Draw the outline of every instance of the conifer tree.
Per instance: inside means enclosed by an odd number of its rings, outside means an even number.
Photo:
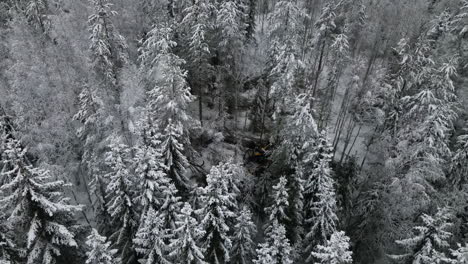
[[[194,99],[190,92],[190,88],[185,80],[186,72],[181,68],[185,62],[171,51],[177,45],[172,39],[173,30],[165,24],[161,24],[154,27],[149,34],[149,38],[144,42],[142,50],[141,59],[145,76],[145,80],[148,91],[147,105],[148,113],[156,117],[154,123],[159,129],[162,135],[161,140],[161,150],[166,168],[166,172],[181,193],[181,195],[185,195],[191,187],[191,183],[185,174],[185,170],[188,166],[187,158],[184,153],[190,145],[189,129],[196,124],[188,113],[187,109],[190,102]]]
[[[108,83],[114,85],[117,83],[118,71],[127,60],[127,56],[126,52],[127,46],[126,42],[123,36],[118,33],[110,18],[118,14],[113,10],[111,0],[90,0],[93,7],[93,13],[89,16],[88,21],[90,37],[91,42],[90,47],[91,57],[93,66],[99,75],[100,74]]]
[[[204,242],[203,246],[206,250],[205,255],[205,260],[210,263],[224,263],[230,261],[230,251],[232,247],[232,241],[230,237],[231,230],[228,225],[235,216],[234,211],[237,207],[233,194],[229,192],[226,177],[223,176],[220,170],[220,166],[213,166],[207,178],[207,186],[203,188],[201,200],[202,207],[196,212],[201,220],[201,228],[205,233],[201,240]]]
[[[424,213],[421,217],[423,225],[421,226],[414,227],[414,236],[406,239],[396,241],[397,244],[405,248],[408,253],[401,255],[391,255],[390,257],[402,263],[418,263],[422,264],[437,263],[450,263],[450,259],[444,253],[445,249],[449,247],[449,240],[452,235],[449,230],[452,226],[451,219],[453,217],[448,209],[444,208],[438,211],[433,217]]]
[[[120,262],[115,256],[118,250],[110,248],[110,242],[108,242],[106,237],[100,235],[96,229],[92,229],[91,234],[87,238],[86,244],[89,248],[86,254],[87,256],[86,264],[115,264]]]
[[[455,257],[456,260],[451,263],[463,264],[468,263],[468,248],[466,244],[463,247],[461,244],[457,244],[457,249],[455,250],[451,250],[451,254]]]
[[[269,216],[266,225],[265,229],[265,233],[269,233],[273,227],[273,224],[276,223],[282,225],[284,228],[289,222],[291,218],[287,215],[289,204],[288,198],[289,200],[288,190],[286,186],[287,182],[286,177],[282,176],[279,181],[277,185],[273,186],[273,194],[271,197],[271,201],[274,203],[267,208],[266,207],[266,211]]]
[[[10,230],[13,230],[12,225],[8,222],[4,213],[0,211],[0,263],[8,264],[13,263],[14,259],[18,257],[20,250],[13,241],[13,237]]]
[[[252,220],[252,214],[248,208],[244,206],[244,208],[240,211],[238,216],[236,219],[236,224],[234,227],[233,234],[234,234],[233,238],[231,254],[231,263],[236,264],[247,264],[251,263],[255,256],[255,244],[253,240],[255,236],[256,232],[256,226]]]
[[[204,257],[204,249],[200,247],[199,243],[200,239],[204,234],[204,231],[200,229],[198,222],[193,216],[193,211],[191,207],[188,203],[185,203],[181,211],[181,214],[179,218],[176,222],[177,227],[174,231],[174,235],[169,246],[170,250],[169,255],[171,260],[175,261],[176,263],[187,264],[205,264]]]
[[[316,250],[310,254],[319,261],[315,263],[326,264],[339,264],[352,263],[352,253],[349,249],[350,245],[349,246],[350,239],[346,236],[344,232],[340,231],[341,232],[336,232],[332,234],[330,238],[325,245],[318,245]]]
[[[451,180],[454,185],[459,187],[466,183],[468,179],[467,180],[468,172],[468,126],[465,130],[466,134],[459,136],[457,141],[458,145],[458,148],[454,154],[451,163],[451,169],[452,173],[450,174]]]
[[[304,194],[306,198],[305,207],[306,238],[308,246],[306,248],[306,254],[309,255],[314,246],[318,244],[324,245],[329,238],[336,230],[336,226],[338,219],[336,213],[336,196],[334,188],[334,181],[331,174],[330,164],[331,160],[331,153],[321,149],[320,143],[317,148],[318,153],[311,152],[307,158],[306,180]],[[325,138],[325,145],[327,145]]]
[[[86,86],[84,86],[78,98],[79,107],[78,111],[73,117],[73,119],[79,121],[81,125],[76,132],[77,137],[81,140],[82,144],[80,160],[81,160],[80,166],[89,180],[90,193],[94,195],[94,200],[92,205],[97,216],[98,224],[100,230],[105,229],[102,223],[106,223],[109,219],[106,204],[106,193],[105,180],[99,169],[99,158],[103,154],[103,149],[98,147],[102,142],[105,135],[104,131],[105,129],[102,125],[105,116],[104,109],[104,104],[99,95],[97,89]]]
[[[174,184],[171,183],[164,189],[162,194],[164,198],[160,208],[158,212],[159,216],[162,220],[163,229],[168,231],[167,236],[166,242],[169,243],[171,238],[175,236],[174,231],[177,227],[177,222],[180,217],[183,204],[181,200],[182,200],[180,196],[178,196],[177,190]]]
[[[149,116],[143,120],[144,126],[142,133],[142,141],[140,145],[136,147],[134,160],[136,164],[135,173],[140,179],[141,184],[139,188],[139,195],[136,199],[138,204],[141,206],[143,216],[150,207],[153,207],[153,209],[158,210],[162,204],[164,199],[163,193],[170,183],[170,179],[164,172],[166,168],[164,164],[162,154],[160,150],[161,143],[160,139],[161,135],[157,132],[157,128],[153,127],[152,122],[152,117]]]
[[[196,0],[183,11],[185,15],[181,24],[187,26],[188,50],[190,59],[188,62],[189,76],[195,89],[198,90],[199,110],[199,114],[200,122],[202,122],[203,116],[203,107],[202,103],[204,90],[203,88],[204,84],[208,79],[212,73],[213,69],[209,62],[211,54],[209,43],[208,33],[213,27],[212,14],[215,9],[215,7],[210,0]]]
[[[260,245],[259,249],[256,250],[258,255],[256,260],[254,260],[254,263],[259,264],[293,264],[292,249],[289,241],[286,237],[286,231],[283,225],[279,224],[277,220],[273,220],[272,227],[268,233],[266,233],[266,242]]]
[[[64,248],[74,247],[78,246],[74,238],[75,234],[69,229],[72,219],[73,213],[80,210],[81,206],[68,205],[68,199],[63,196],[64,187],[70,186],[61,180],[53,180],[52,176],[50,172],[41,168],[34,167],[26,160],[26,150],[16,148],[9,156],[15,158],[8,161],[13,165],[12,170],[1,173],[12,175],[11,181],[1,186],[0,191],[2,195],[0,199],[0,209],[8,212],[7,223],[15,224],[12,231],[20,235],[21,241],[25,241],[25,245],[21,244],[20,247],[25,246],[27,250],[26,259],[28,263],[36,263],[53,264]]]
[[[137,233],[133,242],[135,245],[136,252],[140,255],[139,262],[146,264],[159,263],[166,264],[173,263],[168,260],[168,246],[165,242],[167,232],[163,227],[163,222],[160,216],[153,208],[149,208]]]
[[[243,24],[241,9],[239,5],[239,1],[233,0],[226,0],[221,3],[217,11],[216,24],[220,31],[220,40],[219,46],[226,58],[230,65],[235,66],[238,59],[237,54],[240,54],[244,41],[245,31],[246,25]]]
[[[123,263],[131,263],[134,258],[134,249],[132,239],[136,231],[137,221],[137,213],[133,203],[135,195],[134,192],[135,180],[130,172],[129,165],[129,150],[127,146],[119,142],[119,139],[114,139],[106,158],[106,163],[109,168],[109,172],[105,176],[109,182],[106,190],[106,194],[108,202],[107,206],[108,212],[111,218],[112,230],[109,238],[112,242],[113,247],[118,248],[121,259]]]

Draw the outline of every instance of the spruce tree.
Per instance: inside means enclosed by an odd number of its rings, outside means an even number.
[[[89,16],[88,21],[90,37],[89,36],[91,43],[89,49],[90,49],[92,62],[94,69],[109,83],[113,85],[117,84],[118,71],[127,60],[127,56],[126,52],[127,46],[126,42],[123,36],[118,33],[110,18],[118,14],[112,9],[113,4],[112,4],[111,0],[90,0],[93,8],[93,13]]]
[[[68,205],[68,199],[63,195],[64,187],[70,187],[64,181],[58,180],[54,180],[50,172],[39,167],[33,167],[27,160],[26,155],[26,151],[21,148],[16,148],[9,156],[14,158],[7,161],[13,165],[12,170],[1,173],[12,175],[11,181],[1,186],[0,191],[2,195],[0,199],[0,208],[8,213],[7,223],[14,224],[12,231],[20,235],[20,241],[25,241],[20,246],[25,246],[27,250],[26,259],[28,263],[36,263],[53,264],[63,249],[78,246],[75,240],[75,234],[70,229],[74,212],[81,210],[81,206]]]
[[[203,102],[204,86],[211,76],[213,70],[209,61],[211,53],[208,34],[213,27],[213,21],[212,14],[215,9],[215,7],[210,0],[195,0],[192,5],[189,5],[184,11],[184,17],[182,23],[186,28],[186,36],[188,44],[188,48],[189,58],[187,66],[189,70],[189,77],[192,81],[193,88],[198,90],[199,110],[199,118],[201,123],[203,119]]]
[[[189,103],[194,99],[190,92],[190,88],[185,80],[186,72],[181,68],[185,62],[171,51],[177,45],[172,39],[173,30],[165,24],[158,24],[153,28],[149,34],[149,38],[144,42],[140,58],[142,63],[146,86],[148,91],[147,104],[148,114],[155,116],[154,123],[158,128],[161,135],[161,150],[166,168],[166,172],[182,195],[186,195],[191,188],[191,183],[185,174],[185,170],[188,166],[188,161],[185,153],[190,145],[190,137],[189,129],[196,124],[187,111]]]
[[[236,264],[247,264],[251,263],[255,256],[255,243],[253,240],[256,234],[256,226],[252,220],[252,214],[248,208],[244,206],[237,217],[233,232],[231,256],[231,263]]]
[[[325,245],[318,245],[316,251],[312,252],[311,255],[312,256],[319,261],[315,263],[326,264],[339,264],[352,263],[352,253],[349,249],[350,245],[349,246],[350,239],[346,236],[344,232],[340,231],[341,232],[336,232],[332,234],[330,238]]]
[[[338,220],[336,213],[336,196],[334,188],[334,181],[331,174],[330,164],[331,160],[331,153],[326,149],[329,149],[318,144],[315,152],[311,152],[307,158],[306,168],[304,177],[306,177],[304,194],[306,198],[305,201],[305,208],[306,238],[308,246],[306,248],[306,255],[309,255],[312,250],[317,244],[324,245],[331,235],[336,231],[336,227]],[[327,141],[323,138],[324,144],[327,147]]]
[[[274,220],[274,222],[272,223],[270,231],[266,233],[266,242],[260,245],[257,251],[258,256],[254,263],[259,264],[292,264],[293,262],[292,249],[289,241],[286,237],[286,231],[283,225]]]
[[[460,187],[467,182],[468,170],[468,127],[467,127],[464,134],[458,137],[457,142],[458,149],[455,152],[451,161],[451,170],[450,179],[454,186]]]
[[[449,230],[453,224],[450,222],[453,216],[448,209],[444,208],[438,211],[434,216],[424,214],[421,216],[422,224],[421,226],[414,227],[414,236],[406,239],[396,241],[397,244],[405,249],[407,253],[400,255],[390,255],[391,258],[402,263],[418,263],[422,264],[437,263],[443,263],[445,262],[450,263],[450,259],[446,256],[444,252],[449,246],[449,240],[452,234]]]
[[[268,219],[265,228],[265,233],[271,232],[274,223],[281,224],[284,228],[289,222],[291,218],[287,215],[289,204],[288,198],[289,200],[288,190],[286,186],[287,182],[286,177],[282,176],[279,181],[277,185],[273,186],[273,193],[271,197],[272,204],[267,208],[265,210],[268,215]]]
[[[168,260],[168,246],[165,242],[167,232],[163,227],[163,221],[160,216],[153,208],[149,208],[144,217],[139,229],[135,236],[133,243],[135,244],[135,248],[139,256],[139,263],[150,264],[155,263],[168,264],[173,263]]]
[[[158,210],[162,204],[164,199],[163,192],[170,185],[170,180],[165,171],[166,168],[164,164],[162,154],[160,149],[161,145],[161,135],[157,132],[157,128],[153,127],[152,117],[148,116],[143,121],[144,125],[142,132],[142,141],[135,149],[135,156],[134,161],[136,165],[135,172],[141,183],[139,186],[139,195],[136,199],[136,201],[140,206],[144,215],[151,206],[154,210]]]
[[[193,216],[193,211],[191,207],[188,203],[185,203],[181,211],[180,217],[176,222],[176,228],[174,231],[174,235],[169,245],[170,251],[169,255],[171,260],[177,263],[184,264],[205,264],[204,257],[204,249],[200,245],[200,240],[205,232],[200,227],[197,221]]]
[[[220,168],[222,166],[213,166],[207,178],[207,186],[202,191],[201,203],[202,207],[196,211],[201,220],[200,226],[205,233],[202,238],[203,246],[206,250],[205,255],[205,260],[210,263],[225,263],[230,261],[230,251],[232,247],[232,241],[230,235],[231,230],[228,225],[235,216],[234,212],[237,208],[234,195],[228,189],[228,183],[226,179],[223,175]]]
[[[107,238],[99,234],[97,230],[93,228],[90,235],[87,238],[86,244],[89,248],[86,254],[87,256],[86,264],[115,264],[120,262],[115,256],[118,250],[110,248],[110,242],[107,242]]]
[[[12,224],[8,222],[4,213],[0,211],[0,263],[4,262],[5,264],[16,263],[13,261],[18,260],[19,254],[21,251],[16,245],[13,239],[13,236],[11,232],[12,228]]]
[[[134,249],[132,239],[136,231],[138,215],[133,201],[135,197],[135,181],[134,176],[130,172],[129,164],[130,160],[128,147],[124,144],[120,143],[118,139],[114,139],[105,160],[110,171],[105,176],[109,182],[106,189],[106,195],[108,202],[107,207],[111,220],[111,232],[109,237],[112,242],[113,247],[118,248],[121,259],[123,263],[131,263],[134,258]]]

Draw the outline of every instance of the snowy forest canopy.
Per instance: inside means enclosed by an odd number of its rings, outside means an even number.
[[[294,264],[398,263],[405,264],[468,264],[468,0],[0,0],[0,264]]]

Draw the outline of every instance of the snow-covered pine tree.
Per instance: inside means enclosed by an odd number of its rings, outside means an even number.
[[[225,58],[227,63],[232,66],[236,66],[241,55],[245,34],[245,30],[246,26],[243,22],[241,8],[239,5],[239,1],[235,0],[227,0],[221,2],[216,13],[216,24],[220,32],[220,38],[219,47]]]
[[[325,129],[328,125],[330,117],[333,100],[341,78],[342,72],[346,65],[346,63],[349,59],[349,45],[347,33],[345,28],[345,32],[340,33],[334,35],[330,47],[331,61],[325,87],[321,93],[323,99],[320,103],[320,111],[319,115],[320,119],[319,124],[319,129]]]
[[[310,96],[306,94],[299,94],[296,98],[292,115],[285,117],[285,123],[280,133],[281,146],[274,151],[272,155],[275,167],[280,169],[280,173],[288,175],[288,188],[290,207],[289,205],[288,214],[291,219],[290,224],[286,226],[288,237],[293,244],[299,241],[302,233],[304,197],[303,198],[304,188],[303,169],[305,167],[304,161],[307,153],[311,152],[319,135],[310,102]]]
[[[2,169],[0,172],[0,183],[5,184],[10,182],[16,177],[16,173],[18,173],[19,169],[17,166],[18,163],[24,163],[30,166],[30,162],[27,157],[26,149],[22,146],[20,141],[12,137],[10,137],[5,139],[5,145],[4,143],[3,148],[1,155],[2,159],[1,160]]]
[[[20,249],[16,245],[13,240],[13,236],[11,233],[12,227],[11,223],[8,222],[6,217],[4,213],[0,211],[0,264],[9,264],[17,258],[20,252]]]
[[[50,30],[51,23],[50,19],[48,15],[48,0],[30,0],[26,3],[25,14],[27,19],[30,24],[37,29],[39,29],[45,34]]]
[[[166,24],[158,24],[153,28],[149,34],[149,38],[144,42],[141,52],[141,58],[147,89],[147,105],[148,113],[155,117],[154,123],[159,129],[162,135],[161,140],[162,141],[161,150],[164,159],[164,163],[167,168],[166,172],[183,196],[189,192],[191,185],[185,174],[185,170],[188,166],[187,158],[184,153],[190,145],[189,129],[193,127],[196,123],[188,113],[188,105],[194,98],[190,92],[190,88],[185,80],[186,72],[181,68],[185,62],[171,51],[177,45],[172,39],[173,30]]]
[[[295,99],[294,110],[292,115],[288,116],[280,135],[282,142],[281,147],[273,153],[274,160],[275,159],[281,160],[286,159],[286,165],[291,168],[294,168],[302,164],[306,154],[310,152],[313,147],[315,142],[319,136],[319,134],[316,122],[313,116],[313,111],[311,105],[311,99],[309,95],[305,94],[299,94]]]
[[[97,230],[93,228],[90,235],[87,238],[86,244],[88,247],[87,254],[86,252],[87,257],[86,264],[116,264],[120,262],[115,256],[118,250],[110,248],[110,242],[107,242],[107,238],[99,234]]]
[[[201,200],[202,207],[195,212],[201,220],[200,226],[205,233],[201,240],[203,242],[203,248],[206,249],[205,256],[205,260],[210,263],[225,263],[230,261],[230,251],[232,247],[232,241],[230,235],[230,230],[228,223],[233,221],[235,215],[234,211],[237,207],[234,194],[228,191],[228,183],[221,171],[222,163],[221,165],[212,167],[210,172],[207,176],[207,186],[203,188]]]
[[[168,246],[165,242],[168,231],[163,228],[163,221],[158,213],[151,207],[150,207],[146,214],[143,218],[143,221],[140,225],[140,227],[137,232],[133,241],[136,250],[139,256],[139,262],[143,264],[151,264],[155,263],[168,264],[173,263],[168,260]]]
[[[125,145],[120,143],[118,138],[113,138],[110,146],[110,150],[107,153],[105,161],[108,168],[108,172],[105,176],[109,182],[106,189],[106,197],[108,202],[107,207],[111,220],[111,232],[109,237],[114,247],[119,249],[120,258],[123,264],[132,263],[135,254],[132,239],[136,231],[138,216],[134,203],[135,195],[135,188],[136,180],[130,172],[129,163],[130,165],[129,148]]]
[[[91,58],[94,69],[109,83],[113,85],[117,84],[117,77],[118,71],[127,60],[127,52],[126,54],[127,45],[123,36],[118,33],[110,18],[118,13],[113,10],[111,0],[90,0],[93,8],[93,13],[89,16],[88,21],[91,44],[89,48],[91,53]]]
[[[182,199],[177,192],[178,192],[174,184],[170,183],[163,191],[162,194],[164,198],[160,208],[159,209],[158,214],[162,221],[162,228],[168,232],[164,235],[168,238],[166,240],[169,244],[170,239],[174,237],[174,231],[177,227],[177,222],[180,217],[182,206],[183,206]]]
[[[283,225],[278,223],[275,219],[269,232],[265,234],[266,236],[266,242],[260,245],[258,250],[257,248],[257,259],[253,261],[256,264],[293,264],[293,254],[291,246],[289,241],[286,237],[286,231]]]
[[[451,250],[451,254],[455,257],[456,260],[451,263],[461,264],[465,264],[468,263],[468,246],[466,243],[463,247],[461,244],[457,244],[457,249],[455,250]]]
[[[13,225],[12,232],[20,235],[20,241],[23,241],[19,247],[25,246],[27,250],[26,259],[28,263],[38,263],[51,264],[55,263],[55,258],[61,254],[61,250],[65,248],[78,246],[74,238],[75,234],[69,229],[74,212],[81,210],[81,206],[68,205],[68,199],[63,196],[64,188],[71,186],[60,180],[54,180],[50,172],[38,167],[34,167],[27,161],[26,152],[23,148],[14,148],[12,153],[8,156],[14,159],[8,160],[14,167],[9,171],[5,171],[1,173],[13,176],[10,181],[0,187],[0,209],[9,213],[8,214],[7,222]]]
[[[205,232],[200,227],[197,221],[193,216],[193,211],[191,207],[188,203],[185,203],[181,211],[181,214],[179,218],[176,222],[177,227],[174,231],[174,235],[169,246],[170,250],[169,256],[174,262],[182,264],[207,264],[204,260],[204,249],[200,247],[199,242]]]
[[[340,231],[332,234],[330,238],[325,245],[318,245],[316,251],[312,252],[311,255],[312,256],[319,261],[315,263],[324,264],[341,264],[352,263],[352,251],[349,250],[350,244],[349,245],[350,239],[346,236],[344,232]]]
[[[164,172],[166,168],[163,161],[163,157],[160,148],[161,144],[160,140],[161,136],[157,128],[153,124],[152,117],[148,115],[143,121],[142,119],[143,126],[141,134],[142,141],[135,149],[135,156],[134,161],[136,165],[135,172],[141,183],[138,188],[139,195],[136,199],[136,201],[142,209],[142,215],[146,214],[146,211],[151,207],[156,210],[158,210],[162,204],[164,199],[163,191],[170,185],[170,179]]]
[[[270,23],[269,34],[270,40],[274,40],[278,41],[285,40],[292,44],[296,45],[295,49],[297,49],[298,42],[304,29],[304,25],[303,22],[307,15],[302,5],[302,1],[288,0],[279,0],[275,5],[271,14],[270,13],[268,19]]]
[[[391,258],[402,263],[415,263],[422,264],[445,263],[450,263],[450,259],[446,256],[444,252],[449,246],[449,240],[452,234],[449,230],[452,225],[451,220],[453,216],[447,208],[442,208],[433,216],[425,214],[421,215],[422,222],[421,226],[414,227],[415,235],[406,239],[396,241],[396,243],[404,248],[407,253],[400,255],[390,255]]]
[[[77,137],[81,140],[82,145],[80,151],[81,169],[87,177],[84,179],[90,179],[89,183],[90,193],[94,195],[93,200],[93,205],[99,224],[101,232],[104,225],[101,223],[105,223],[109,220],[106,205],[106,199],[105,182],[99,169],[99,158],[104,150],[100,147],[105,135],[103,126],[105,114],[104,111],[104,103],[98,94],[98,90],[85,85],[79,95],[78,100],[79,107],[77,112],[72,119],[79,121],[81,125],[76,132]]]
[[[237,264],[251,264],[255,256],[255,243],[253,240],[256,234],[256,226],[252,219],[252,214],[248,208],[245,205],[236,219],[236,223],[234,227],[233,233],[231,255],[231,259],[230,263]]]
[[[275,222],[284,226],[288,224],[290,220],[289,216],[287,215],[289,204],[289,198],[287,186],[287,180],[283,175],[277,184],[273,187],[273,193],[271,197],[272,204],[268,207],[265,210],[268,216],[268,220],[265,226],[265,233],[270,232],[272,227]]]
[[[188,51],[190,60],[188,60],[187,66],[189,70],[189,77],[192,81],[191,84],[196,91],[198,91],[199,109],[199,118],[201,123],[203,119],[203,98],[206,82],[210,77],[213,70],[209,61],[211,54],[209,43],[208,33],[213,27],[213,18],[212,18],[215,7],[210,0],[196,0],[184,10],[184,16],[182,23],[186,28],[186,36],[188,44]]]
[[[455,152],[452,159],[451,164],[451,170],[450,179],[455,187],[461,187],[462,185],[467,183],[468,179],[468,125],[465,130],[465,134],[458,137],[457,144],[458,142],[458,148]]]
[[[396,114],[391,118],[397,121],[393,127],[396,134],[394,146],[391,150],[393,158],[386,164],[393,165],[391,169],[400,180],[403,189],[416,187],[419,191],[404,192],[422,201],[428,198],[428,194],[432,192],[434,184],[445,180],[445,170],[452,155],[449,145],[450,131],[457,116],[455,110],[458,99],[454,92],[454,87],[452,79],[456,74],[456,60],[443,61],[434,61],[430,41],[421,39],[417,42],[413,52],[404,52],[402,59],[405,63],[405,71],[396,83],[397,89],[404,92],[407,96],[402,96],[398,103],[401,107],[401,112]]]
[[[334,181],[331,174],[330,164],[331,160],[331,155],[325,148],[322,153],[311,152],[306,159],[306,166],[304,171],[305,175],[305,188],[304,192],[305,200],[305,216],[306,242],[305,254],[308,256],[315,246],[319,244],[324,245],[329,238],[336,230],[336,226],[338,219],[336,213],[336,197],[334,187]],[[321,145],[317,144],[319,150]],[[327,146],[327,142],[323,145]]]

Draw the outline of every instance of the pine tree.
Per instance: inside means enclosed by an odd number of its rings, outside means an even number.
[[[141,257],[139,260],[140,263],[149,264],[155,263],[168,264],[173,263],[168,260],[168,246],[165,242],[167,232],[163,227],[163,221],[160,216],[153,208],[149,208],[137,233],[133,242],[135,244],[135,248],[137,252]]]
[[[190,92],[190,88],[187,84],[186,79],[186,73],[181,67],[185,62],[171,51],[176,45],[172,38],[172,29],[165,25],[158,25],[149,33],[149,37],[145,42],[142,50],[141,59],[145,76],[145,81],[148,88],[148,92],[147,105],[148,113],[156,117],[153,124],[157,125],[162,135],[161,139],[162,143],[161,150],[164,159],[164,163],[167,168],[166,172],[182,195],[186,194],[190,188],[191,184],[185,175],[185,170],[188,166],[187,158],[184,153],[190,144],[189,132],[189,128],[196,124],[188,113],[187,109],[189,104],[194,99]]]
[[[286,117],[285,123],[280,133],[281,146],[274,151],[272,156],[276,167],[281,168],[281,173],[288,175],[288,185],[289,201],[290,205],[288,210],[288,214],[291,219],[290,223],[286,226],[288,237],[293,244],[299,242],[303,232],[302,227],[303,223],[304,191],[304,173],[302,168],[306,165],[303,164],[307,153],[311,151],[319,134],[317,129],[317,125],[313,116],[309,98],[305,93],[297,96],[293,114]]]
[[[90,0],[93,7],[93,14],[89,16],[88,21],[90,37],[91,42],[90,47],[91,57],[93,66],[98,73],[103,76],[104,79],[114,86],[117,82],[117,74],[119,69],[127,60],[127,56],[126,52],[127,46],[126,42],[123,36],[118,33],[110,18],[118,13],[111,9],[113,5],[110,0]]]
[[[234,0],[226,0],[221,3],[217,11],[216,20],[216,24],[220,31],[220,40],[219,46],[229,64],[233,66],[236,65],[239,56],[244,42],[245,31],[246,25],[243,24],[242,13],[238,1]]]
[[[388,164],[394,165],[396,176],[402,179],[402,188],[412,188],[416,186],[420,191],[412,195],[423,201],[433,190],[433,185],[445,180],[445,169],[452,154],[448,144],[450,132],[457,115],[455,109],[457,102],[457,97],[454,93],[454,87],[452,78],[456,76],[455,59],[444,62],[434,61],[434,57],[431,53],[430,40],[419,40],[413,51],[402,52],[404,66],[402,75],[395,85],[397,90],[404,90],[407,95],[399,98],[400,113],[393,114],[392,120],[398,120],[393,127],[396,134],[394,147],[391,151],[394,157]],[[407,46],[403,40],[401,46]]]
[[[270,21],[270,25],[269,34],[270,40],[283,41],[287,41],[295,46],[294,49],[297,49],[299,38],[304,28],[303,20],[308,17],[305,11],[301,5],[301,1],[287,0],[280,0],[274,5],[273,12],[269,15],[268,20]]]
[[[468,263],[468,248],[466,244],[463,246],[459,244],[457,244],[457,249],[455,250],[451,250],[451,254],[455,257],[456,260],[451,263],[464,264]]]
[[[180,218],[181,210],[183,205],[182,198],[178,196],[176,187],[171,183],[164,189],[162,195],[165,197],[158,212],[162,221],[163,226],[164,230],[170,230],[166,235],[168,237],[167,242],[175,235],[173,231],[177,228],[177,223],[179,216]]]
[[[336,230],[336,226],[338,219],[336,213],[336,197],[334,187],[334,181],[331,175],[330,163],[331,161],[331,153],[326,151],[327,147],[326,139],[320,140],[325,142],[325,150],[319,143],[316,148],[317,152],[310,153],[306,160],[305,171],[306,181],[304,194],[306,198],[305,207],[306,239],[309,245],[306,249],[306,254],[309,255],[314,246],[318,244],[324,245],[329,238]]]
[[[244,207],[240,212],[236,220],[236,224],[234,227],[231,255],[231,259],[230,263],[237,264],[247,264],[251,263],[254,258],[255,254],[255,244],[253,240],[255,236],[256,232],[256,226],[252,220],[252,214],[248,208]]]
[[[283,175],[279,181],[277,185],[273,186],[273,194],[271,197],[272,205],[265,209],[268,215],[269,215],[268,220],[265,227],[265,233],[269,233],[273,227],[274,222],[283,226],[285,226],[289,223],[290,219],[287,214],[289,205],[289,200],[288,190],[286,186],[287,184],[287,180]]]
[[[433,217],[424,213],[421,217],[423,225],[421,226],[414,227],[415,232],[414,236],[406,239],[396,241],[397,244],[405,248],[408,253],[401,255],[391,255],[390,257],[403,263],[416,263],[420,264],[439,263],[450,263],[450,259],[444,253],[445,249],[449,247],[449,243],[448,241],[452,235],[448,230],[451,228],[452,224],[450,221],[452,219],[452,215],[448,209],[444,208],[439,210]]]
[[[204,91],[203,87],[211,75],[213,70],[209,61],[211,54],[209,43],[208,33],[213,27],[212,13],[214,12],[215,7],[210,0],[196,0],[182,12],[185,14],[181,25],[186,25],[189,59],[187,66],[189,70],[189,77],[192,81],[191,83],[198,92],[199,108],[199,116],[200,122],[202,122],[203,116],[203,97]]]
[[[113,139],[114,142],[109,146],[110,150],[107,154],[106,163],[109,168],[109,172],[105,176],[109,182],[106,191],[106,195],[108,202],[107,207],[111,220],[112,230],[109,238],[112,242],[113,246],[119,249],[120,253],[120,257],[123,263],[132,263],[134,256],[134,251],[132,239],[136,231],[137,219],[137,213],[133,203],[135,196],[134,192],[135,180],[130,172],[129,165],[129,150],[127,146],[119,142],[119,139]]]
[[[98,225],[101,231],[109,219],[106,206],[106,201],[105,182],[99,169],[99,162],[103,149],[98,147],[102,142],[105,135],[103,126],[105,114],[104,111],[104,103],[98,94],[97,89],[86,86],[84,86],[78,98],[79,107],[78,111],[73,117],[73,119],[79,121],[81,125],[76,132],[77,137],[81,140],[82,146],[80,155],[81,165],[83,170],[88,179],[90,179],[89,185],[90,199],[91,200],[91,194],[94,194],[94,200],[92,205],[97,217],[95,218],[99,221]]]
[[[230,251],[232,247],[232,242],[229,233],[231,231],[228,225],[234,217],[234,211],[237,207],[235,203],[235,198],[233,194],[228,191],[228,183],[221,171],[220,166],[213,166],[207,177],[207,186],[203,188],[201,200],[202,207],[196,212],[201,220],[201,228],[205,233],[201,240],[204,242],[203,246],[206,250],[205,255],[205,260],[210,263],[225,263],[230,261]]]
[[[16,245],[13,240],[13,235],[11,234],[12,226],[7,220],[5,215],[0,211],[0,263],[8,264],[13,263],[14,259],[18,257],[20,250]]]
[[[87,238],[86,244],[89,248],[87,254],[86,252],[87,257],[86,264],[115,264],[120,262],[115,256],[118,250],[110,248],[110,242],[106,242],[107,238],[103,236],[99,235],[98,231],[96,229],[92,229],[91,234]]]
[[[313,147],[315,142],[319,136],[319,134],[316,122],[313,116],[313,111],[310,102],[311,102],[310,97],[306,94],[299,94],[295,100],[295,106],[293,114],[287,117],[284,127],[281,132],[282,145],[273,155],[274,158],[281,159],[281,157],[274,157],[281,154],[277,152],[284,152],[284,157],[286,157],[287,166],[294,168],[303,163],[305,156]]]
[[[140,179],[141,184],[139,188],[139,195],[137,198],[137,203],[141,206],[143,214],[151,207],[156,210],[158,210],[164,201],[163,191],[170,185],[170,179],[164,172],[166,168],[164,164],[162,154],[160,148],[161,144],[160,139],[161,135],[152,124],[151,117],[149,116],[143,121],[144,125],[142,136],[143,139],[140,145],[136,147],[134,160],[136,165],[135,172]]]
[[[169,246],[170,250],[169,257],[177,263],[184,264],[205,264],[204,257],[204,249],[199,246],[199,240],[204,235],[204,231],[200,229],[197,220],[192,216],[193,212],[191,206],[187,203],[185,203],[181,211],[180,218],[176,222],[177,227],[174,231],[174,235]]]
[[[69,185],[60,180],[53,180],[50,172],[41,168],[34,167],[27,162],[26,155],[26,150],[20,149],[13,150],[14,154],[9,155],[15,159],[8,160],[14,167],[10,170],[1,173],[12,175],[11,181],[1,186],[0,191],[2,195],[0,199],[0,208],[8,213],[7,223],[16,225],[11,231],[20,234],[21,239],[24,239],[27,252],[26,259],[28,263],[39,263],[50,264],[55,263],[55,258],[60,255],[61,250],[65,248],[78,246],[74,238],[76,236],[69,228],[72,222],[72,217],[73,213],[80,210],[81,206],[68,205],[68,199],[63,196],[64,187],[68,187]]]
[[[260,248],[256,250],[258,255],[256,260],[253,260],[255,264],[293,264],[292,249],[288,240],[286,237],[286,231],[283,225],[278,223],[276,220],[272,223],[272,227],[268,233],[266,233],[266,242],[260,245]]]
[[[468,126],[466,129],[466,134],[459,136],[457,141],[458,145],[458,148],[454,154],[451,163],[451,169],[452,173],[450,175],[452,183],[456,186],[460,187],[467,182],[468,170]]]
[[[341,232],[336,232],[332,234],[330,238],[325,245],[317,245],[317,251],[312,252],[311,254],[314,258],[318,259],[320,264],[339,264],[352,263],[352,253],[349,249],[349,245],[350,239],[346,236],[344,232],[340,231]]]

